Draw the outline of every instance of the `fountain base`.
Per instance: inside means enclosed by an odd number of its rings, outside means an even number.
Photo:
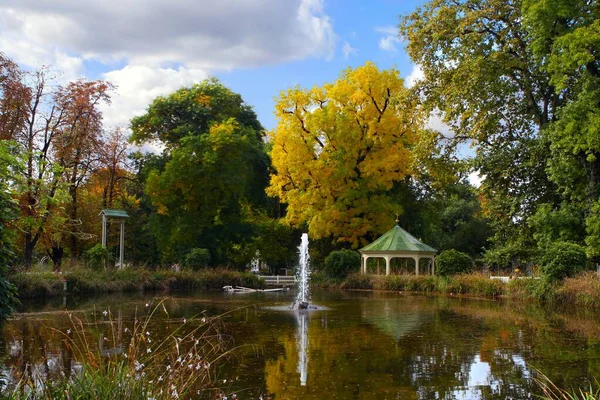
[[[309,302],[303,301],[297,301],[292,304],[291,309],[296,310],[302,310],[317,309],[317,307],[308,303]]]

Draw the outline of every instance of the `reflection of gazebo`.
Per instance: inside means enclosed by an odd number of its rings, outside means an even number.
[[[411,258],[415,260],[415,273],[419,276],[419,263],[421,259],[431,259],[430,267],[431,265],[430,273],[434,275],[434,258],[437,250],[421,242],[403,229],[397,225],[375,241],[359,250],[361,254],[361,273],[367,274],[367,262],[369,258],[384,258],[386,262],[386,275],[390,275],[391,269],[391,260],[394,258]]]

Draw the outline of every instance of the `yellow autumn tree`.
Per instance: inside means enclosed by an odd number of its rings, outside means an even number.
[[[417,142],[422,120],[412,99],[397,70],[380,70],[371,62],[361,67],[345,70],[337,81],[307,91],[297,87],[281,93],[276,105],[277,127],[270,135],[273,146],[271,153],[273,165],[276,171],[271,177],[268,194],[279,198],[288,205],[285,222],[293,226],[307,224],[310,236],[315,239],[329,237],[358,246],[365,237],[381,233],[390,228],[397,213],[401,213],[402,208],[389,194],[394,183],[411,174],[413,167],[413,145]]]

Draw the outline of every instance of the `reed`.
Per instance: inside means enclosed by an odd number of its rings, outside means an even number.
[[[242,286],[254,288],[265,288],[265,283],[253,273],[233,271],[225,269],[208,269],[200,271],[186,271],[160,270],[152,271],[141,268],[127,268],[120,270],[105,270],[97,271],[84,267],[78,267],[66,271],[60,275],[49,272],[20,272],[12,275],[8,278],[17,288],[19,298],[38,297],[48,297],[64,293],[64,282],[67,281],[67,291],[71,293],[96,293],[191,289],[219,290],[226,285]]]
[[[74,399],[163,399],[208,397],[218,386],[218,366],[233,356],[236,349],[228,335],[224,335],[221,316],[213,317],[201,315],[181,321],[169,334],[156,338],[149,323],[157,312],[164,312],[169,317],[163,300],[153,306],[147,306],[147,314],[135,317],[133,323],[128,325],[114,316],[110,310],[95,313],[89,317],[68,316],[72,325],[64,331],[49,328],[52,334],[59,335],[72,356],[68,366],[50,368],[47,361],[43,373],[32,373],[32,368],[11,369],[9,382],[0,392],[0,397],[12,400],[55,399],[61,400]],[[81,366],[79,371],[72,366]]]
[[[536,382],[544,394],[538,398],[545,400],[600,400],[600,385],[598,381],[588,382],[587,387],[568,390],[560,388],[545,375],[538,370],[534,370],[538,376],[534,378]]]

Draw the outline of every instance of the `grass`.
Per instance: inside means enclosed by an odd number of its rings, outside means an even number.
[[[253,274],[222,269],[208,269],[200,271],[186,271],[158,270],[154,271],[138,268],[128,268],[121,270],[105,270],[97,271],[82,267],[69,270],[60,275],[49,272],[20,272],[9,276],[9,280],[17,287],[19,298],[44,297],[63,294],[64,281],[67,281],[67,292],[74,293],[134,292],[139,291],[189,289],[219,290],[226,285],[242,286],[256,288],[263,288],[265,283]]]
[[[10,370],[8,384],[0,388],[0,397],[12,400],[55,399],[59,400],[76,399],[163,399],[208,397],[218,387],[217,372],[221,363],[232,357],[235,349],[228,335],[223,335],[221,318],[202,315],[185,320],[168,334],[155,338],[149,323],[154,314],[162,312],[168,314],[163,300],[154,306],[146,306],[147,314],[137,317],[129,324],[113,317],[110,311],[81,318],[70,315],[71,327],[63,331],[49,328],[52,334],[59,335],[64,345],[70,349],[72,357],[67,366],[61,365],[57,368],[49,368],[47,363],[43,374],[33,372],[33,368],[20,368],[14,365]],[[102,351],[99,342],[105,344],[101,347],[112,351]],[[46,360],[53,355],[43,355]],[[72,367],[81,365],[79,370]]]
[[[598,381],[590,382],[587,388],[582,388],[566,390],[560,388],[546,376],[536,369],[536,374],[539,376],[535,378],[535,380],[542,390],[543,395],[538,397],[543,400],[600,400],[600,385]]]
[[[550,283],[543,279],[514,279],[506,283],[499,280],[493,280],[483,274],[463,274],[447,277],[424,275],[394,275],[386,276],[351,274],[338,286],[343,289],[398,291],[403,291],[419,293],[436,293],[491,298],[496,298],[500,297],[522,301],[534,301],[562,306],[573,306],[591,309],[600,309],[600,276],[592,272],[585,272],[575,277],[566,279],[558,283]],[[327,283],[320,285],[327,287]]]

